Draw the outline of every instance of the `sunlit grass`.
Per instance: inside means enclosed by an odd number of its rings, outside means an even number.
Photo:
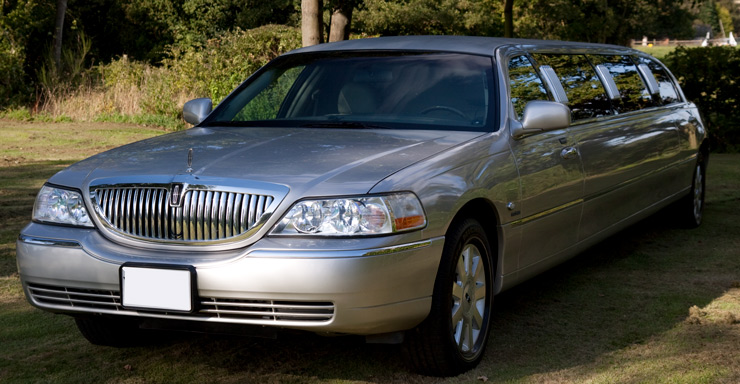
[[[0,226],[0,383],[52,382],[57,383],[101,382],[120,383],[226,382],[369,383],[482,382],[484,377],[490,383],[590,382],[689,383],[740,382],[740,210],[740,155],[712,155],[710,159],[705,223],[696,230],[676,229],[662,215],[654,216],[617,235],[572,260],[495,298],[493,333],[481,366],[456,378],[436,379],[408,373],[395,346],[363,344],[361,338],[327,338],[312,335],[285,333],[277,341],[227,336],[165,335],[142,347],[118,349],[89,345],[77,331],[71,317],[50,314],[33,308],[24,298],[15,264],[15,242],[18,233],[28,221],[35,193],[45,180],[63,166],[113,146],[163,133],[146,128],[103,124],[35,124],[0,121]],[[24,148],[17,157],[6,151],[15,146]]]

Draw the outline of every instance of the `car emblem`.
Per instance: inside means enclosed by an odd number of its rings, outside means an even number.
[[[182,190],[184,189],[183,185],[179,184],[174,184],[171,189],[170,198],[170,206],[175,207],[181,206],[180,205],[181,201],[181,197],[184,191]]]
[[[188,173],[192,173],[193,171],[192,165],[193,159],[193,148],[189,148],[188,152],[187,161],[187,167],[186,172]]]

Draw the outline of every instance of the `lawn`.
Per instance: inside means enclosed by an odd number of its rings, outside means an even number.
[[[636,45],[632,48],[642,51],[651,55],[659,59],[661,59],[674,50],[675,50],[676,46],[663,46],[659,45],[651,46],[646,46]]]
[[[0,360],[0,383],[54,382],[59,383],[100,382],[114,383],[247,382],[385,383],[390,382],[590,382],[597,383],[634,382],[707,383],[740,381],[740,155],[712,155],[710,160],[705,223],[696,230],[677,229],[661,214],[651,217],[555,269],[496,297],[492,339],[479,368],[455,378],[437,379],[408,373],[395,346],[365,344],[356,337],[324,337],[299,333],[282,334],[277,340],[191,334],[169,334],[151,339],[148,345],[119,349],[89,345],[77,331],[71,318],[35,310],[24,300],[15,264],[15,237],[29,218],[36,191],[51,174],[76,160],[124,143],[160,134],[160,130],[131,125],[100,123],[65,123],[49,124],[0,121]]]

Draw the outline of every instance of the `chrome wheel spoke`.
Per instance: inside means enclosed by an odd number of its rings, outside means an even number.
[[[458,283],[462,284],[464,281],[467,274],[465,261],[464,252],[463,253],[459,259],[456,267],[457,281]]]
[[[469,350],[469,332],[470,324],[464,319],[460,327],[460,338],[456,341],[458,341],[458,346],[461,351],[465,351]]]
[[[464,291],[463,287],[461,283],[453,283],[452,294],[453,301],[453,305],[455,304],[460,305],[460,304],[464,298]]]
[[[483,322],[483,315],[485,311],[485,299],[479,299],[476,303],[471,309],[473,319],[478,328],[482,328]]]
[[[472,273],[473,268],[472,263],[473,265],[473,257],[475,256],[470,254],[475,252],[472,250],[473,246],[469,245],[464,248],[464,249],[462,253],[462,259],[464,259],[465,269],[465,273],[464,277],[467,279]]]
[[[461,250],[455,265],[455,277],[452,283],[452,300],[451,321],[453,338],[459,350],[466,354],[474,351],[484,325],[487,301],[486,278],[486,268],[479,249],[474,243],[468,243]]]
[[[463,315],[464,311],[462,306],[458,304],[454,304],[456,305],[453,305],[452,320],[453,327],[456,325],[460,324],[463,319]]]

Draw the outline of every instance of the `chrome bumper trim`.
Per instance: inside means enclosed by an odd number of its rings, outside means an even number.
[[[22,234],[18,236],[18,240],[25,243],[34,245],[51,246],[55,246],[71,248],[82,248],[81,244],[77,241],[56,239],[42,238],[27,236]]]

